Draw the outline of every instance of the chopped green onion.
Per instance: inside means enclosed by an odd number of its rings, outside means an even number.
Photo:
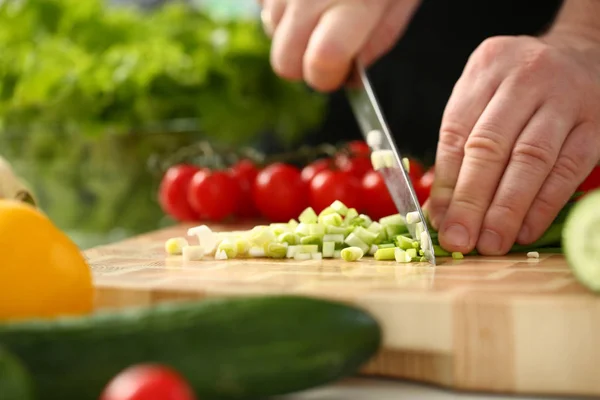
[[[311,235],[309,236],[305,236],[300,239],[300,243],[303,245],[319,245],[321,242],[321,236]]]
[[[384,244],[379,244],[378,247],[381,248],[392,248],[396,247],[395,244],[391,243],[382,243]]]
[[[317,223],[318,219],[317,215],[312,207],[307,207],[300,215],[298,219],[302,223],[310,224],[311,223]]]
[[[349,247],[342,250],[341,251],[341,258],[349,262],[360,260],[363,256],[364,255],[364,251],[359,247]]]
[[[405,251],[413,260],[417,258],[417,250],[414,248],[408,248],[410,249],[406,249]]]
[[[291,259],[289,258],[294,258],[295,254],[299,251],[297,251],[299,246],[295,245],[288,246],[288,247],[286,251],[286,258]]]
[[[413,240],[410,238],[403,235],[397,235],[395,239],[396,246],[402,249],[406,250],[411,248],[415,248],[413,246]]]
[[[297,253],[294,255],[294,259],[297,260],[301,261],[310,260],[311,258],[311,254],[309,253]]]
[[[322,251],[323,257],[327,258],[331,258],[334,256],[335,248],[335,244],[334,242],[324,241],[322,245]]]
[[[358,212],[355,208],[350,208],[349,210],[348,208],[346,215],[345,214],[344,225],[346,225],[347,226],[351,224],[352,220],[353,220],[358,217],[359,213]]]
[[[294,229],[298,226],[298,222],[294,219],[290,219],[290,221],[288,223],[289,228],[293,230]]]
[[[334,210],[334,211],[342,216],[346,216],[349,210],[347,206],[345,204],[338,200],[336,200],[331,204],[330,208]]]
[[[373,233],[362,227],[356,227],[352,233],[369,246],[374,243],[378,236],[377,234]]]
[[[380,146],[382,141],[382,133],[378,130],[371,130],[367,135],[366,143],[372,148],[374,147],[376,148]]]
[[[528,258],[536,258],[536,259],[540,257],[540,256],[539,252],[535,251],[530,251],[532,252],[528,252],[527,255]]]
[[[205,252],[204,248],[200,245],[195,245],[191,246],[187,245],[182,248],[182,256],[184,261],[196,261],[200,260],[204,257],[205,253]]]
[[[343,243],[344,241],[344,235],[342,234],[327,234],[323,236],[323,242],[329,242],[329,241],[337,243]]]
[[[312,253],[317,252],[319,251],[318,247],[320,247],[318,245],[314,245],[310,244],[312,245],[301,245],[297,246],[297,252],[302,253]]]
[[[397,262],[402,263],[408,263],[412,261],[412,259],[408,253],[407,254],[405,250],[399,248],[395,248],[394,251],[394,257]]]
[[[265,257],[265,251],[264,247],[257,246],[253,246],[249,248],[248,254],[250,257],[259,258]]]
[[[239,255],[246,255],[249,250],[250,246],[250,242],[247,240],[240,238],[235,240],[235,247],[238,254]]]
[[[183,248],[189,245],[187,240],[185,238],[181,237],[174,237],[176,238],[171,238],[166,241],[165,244],[165,252],[171,255],[178,255],[182,254],[183,250]]]
[[[309,234],[312,235],[319,236],[323,236],[325,233],[325,226],[317,223],[312,223],[314,224],[309,224]]]
[[[440,245],[434,244],[433,247],[435,256],[438,257],[446,257],[451,256],[451,253],[443,249]]]
[[[255,226],[250,233],[249,239],[251,243],[256,245],[261,246],[267,243],[275,240],[275,235],[272,231],[268,226]]]
[[[343,221],[343,219],[341,215],[337,213],[331,213],[333,214],[328,214],[324,216],[323,216],[321,220],[324,225],[330,225],[338,227],[342,225]]]
[[[405,221],[401,214],[395,214],[388,216],[384,217],[379,220],[379,223],[384,226],[389,225],[405,225]]]
[[[287,243],[275,243],[275,242],[269,244],[266,249],[266,255],[267,257],[276,258],[283,258],[285,257],[287,253],[288,245]]]
[[[341,258],[341,250],[336,250],[334,253],[334,254],[333,258],[337,259]]]
[[[225,252],[227,259],[231,259],[236,257],[237,255],[237,249],[235,245],[228,239],[223,239],[217,248],[217,251]]]
[[[370,245],[367,244],[356,235],[352,233],[345,239],[345,243],[349,246],[354,247],[360,247],[364,254],[365,253],[370,249]]]
[[[406,218],[406,223],[411,224],[416,223],[420,221],[420,217],[418,212],[416,211],[412,212],[407,213]]]
[[[291,232],[287,232],[280,234],[277,238],[278,242],[282,243],[286,243],[289,245],[294,245],[298,244],[299,240],[298,236]]]
[[[378,249],[374,256],[375,259],[379,261],[384,260],[393,260],[395,257],[395,248],[381,248],[379,249]]]
[[[314,260],[322,260],[323,257],[321,252],[317,252],[315,253],[311,253],[311,258]]]
[[[403,166],[408,174],[410,171],[410,162],[408,158],[404,157],[402,159]]]
[[[222,250],[218,250],[218,248],[215,254],[215,259],[218,260],[224,260],[228,259],[226,252]]]
[[[327,225],[325,229],[326,234],[341,234],[345,235],[349,233],[349,229],[350,228],[341,226]]]
[[[368,253],[369,255],[373,256],[377,251],[379,247],[377,246],[379,245],[373,244],[370,249]]]
[[[309,224],[304,223],[300,222],[295,229],[295,233],[300,234],[298,235],[306,236],[310,235],[310,228]]]

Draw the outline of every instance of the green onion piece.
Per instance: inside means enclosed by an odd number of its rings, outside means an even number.
[[[417,250],[414,248],[410,248],[405,250],[407,254],[412,258],[410,259],[416,259],[417,257]]]
[[[370,249],[370,245],[367,244],[363,241],[357,236],[353,233],[352,233],[345,239],[345,243],[349,246],[354,247],[360,247],[364,254],[365,253]]]
[[[297,260],[301,261],[310,260],[311,258],[311,254],[309,253],[297,253],[294,255],[294,259]]]
[[[249,241],[253,244],[258,246],[262,246],[267,243],[275,240],[275,235],[272,231],[268,226],[257,226],[250,231]]]
[[[419,262],[428,262],[428,260],[425,256],[421,256],[419,260]]]
[[[433,245],[434,251],[434,255],[437,257],[446,257],[451,256],[451,253],[445,250],[439,245]]]
[[[332,209],[337,213],[343,216],[346,216],[348,211],[348,207],[345,204],[338,200],[337,200],[333,202],[330,207]]]
[[[417,222],[415,226],[415,234],[417,238],[421,238],[421,235],[425,230],[424,226],[422,222]]]
[[[379,150],[382,152],[382,156],[384,163],[385,167],[392,168],[396,167],[396,162],[395,157],[392,151],[393,150],[389,150],[385,149],[387,150]]]
[[[308,224],[309,228],[309,234],[312,235],[319,236],[323,236],[325,233],[325,227],[326,226],[315,223],[311,224]]]
[[[298,235],[306,236],[310,235],[310,228],[309,224],[303,223],[299,223],[297,227],[295,229],[295,233],[300,234]]]
[[[362,221],[363,225],[363,227],[367,228],[371,225],[373,221],[372,220],[368,215],[364,214],[360,214],[359,217]]]
[[[423,231],[420,235],[420,245],[424,250],[428,250],[430,245],[429,242],[429,235],[427,231]]]
[[[392,243],[384,243],[377,246],[380,248],[392,248],[396,247],[396,245]]]
[[[225,253],[227,257],[227,259],[231,259],[236,257],[237,255],[237,249],[235,245],[229,240],[227,239],[223,239],[217,248],[217,251],[221,251]]]
[[[412,212],[407,213],[406,218],[406,223],[411,224],[416,223],[420,221],[420,217],[418,212],[416,211]]]
[[[327,234],[323,236],[323,242],[328,242],[343,243],[344,241],[344,235],[342,234]]]
[[[334,253],[334,254],[333,258],[336,259],[342,258],[341,257],[341,250],[336,250]]]
[[[415,248],[413,246],[413,240],[410,238],[403,235],[397,235],[395,239],[396,246],[402,249],[406,250],[411,248]]]
[[[259,258],[265,257],[265,251],[264,247],[260,246],[253,246],[249,248],[248,254],[250,257]]]
[[[385,162],[382,155],[380,150],[376,150],[371,153],[370,157],[372,166],[375,171],[376,169],[376,171],[380,169],[385,168]]]
[[[311,258],[314,260],[322,260],[323,257],[321,252],[317,252],[315,253],[311,253]]]
[[[298,251],[298,247],[300,246],[294,245],[292,246],[288,246],[287,250],[286,251],[286,258],[291,259],[289,258],[294,258],[295,255]]]
[[[294,219],[290,219],[288,223],[289,228],[293,230],[294,229],[298,226],[298,222]]]
[[[377,234],[373,233],[362,227],[358,227],[354,229],[353,234],[355,235],[365,243],[370,246],[377,238]]]
[[[364,254],[363,250],[359,247],[350,247],[343,249],[340,254],[342,259],[349,262],[360,260],[362,258]]]
[[[374,256],[375,259],[379,261],[386,260],[391,260],[395,259],[395,248],[381,248],[379,249],[378,249]]]
[[[395,214],[388,216],[384,217],[379,220],[379,223],[384,226],[391,225],[405,225],[405,221],[401,214]]]
[[[345,235],[349,234],[349,229],[346,227],[340,226],[340,227],[332,225],[327,225],[326,224],[325,229],[326,234],[340,234]]]
[[[370,249],[368,253],[369,255],[374,256],[374,255],[377,251],[379,247],[375,244],[373,244]]]
[[[283,258],[286,256],[288,247],[287,243],[274,243],[276,242],[268,244],[268,245],[265,252],[267,257],[276,258]]]
[[[374,233],[378,234],[383,230],[383,226],[378,222],[374,221],[368,226],[367,230]]]
[[[528,252],[527,255],[528,258],[534,258],[538,259],[540,256],[539,252],[535,251],[530,251],[532,252]]]
[[[452,252],[452,255],[451,255],[453,259],[463,259],[464,257],[464,255],[460,252]]]
[[[345,216],[344,223],[347,227],[351,223],[353,219],[357,218],[359,214],[355,208],[349,208]]]
[[[305,236],[300,239],[300,243],[303,245],[320,245],[321,243],[321,236],[311,235],[309,236]]]
[[[298,219],[302,223],[308,224],[315,223],[318,221],[318,217],[313,208],[311,207],[307,207],[300,215]]]
[[[333,214],[329,214],[322,217],[321,222],[325,225],[330,225],[338,227],[342,225],[343,221],[343,219],[341,215],[337,213],[331,213]]]
[[[425,253],[423,249],[419,249],[418,252],[418,253],[420,256],[424,256]]]
[[[323,257],[327,258],[331,258],[334,256],[335,248],[335,243],[333,242],[324,241],[322,247],[322,251]]]
[[[405,250],[399,248],[395,248],[394,251],[394,257],[397,262],[402,263],[408,263],[412,261],[412,259],[409,254],[407,254]]]
[[[289,245],[294,245],[298,244],[299,240],[298,236],[291,232],[287,232],[279,235],[277,239],[279,243],[286,243]]]
[[[403,159],[402,157],[402,162],[405,169],[408,174],[410,171],[410,162],[408,158],[404,157]]]
[[[279,235],[285,232],[289,232],[292,230],[291,229],[288,224],[278,223],[272,223],[274,224],[270,224],[270,228],[274,235],[278,236]]]
[[[237,239],[234,244],[238,255],[246,255],[249,250],[251,246],[249,241],[244,239]]]
[[[320,247],[318,245],[314,245],[310,244],[311,245],[299,245],[296,251],[300,253],[312,253],[317,252],[319,251],[318,247]]]

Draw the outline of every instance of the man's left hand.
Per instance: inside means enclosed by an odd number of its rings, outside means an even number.
[[[600,44],[580,41],[576,45],[570,45],[575,38],[496,37],[487,40],[473,53],[453,91],[443,117],[436,161],[436,176],[428,206],[432,226],[439,231],[440,244],[447,250],[467,253],[474,249],[485,255],[504,255],[514,243],[530,244],[541,236],[584,179],[600,160]]]

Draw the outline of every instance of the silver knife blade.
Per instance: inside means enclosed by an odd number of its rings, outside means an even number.
[[[418,213],[419,221],[414,224],[406,224],[413,239],[421,242],[425,257],[429,263],[435,266],[436,262],[430,232],[409,176],[403,165],[401,155],[394,142],[363,65],[358,60],[355,64],[346,89],[347,96],[363,135],[372,152],[383,150],[391,151],[393,155],[393,166],[379,169],[399,213],[405,220],[408,213]],[[378,141],[369,140],[369,135],[373,130],[381,133]],[[426,238],[421,236],[420,232],[426,232]]]

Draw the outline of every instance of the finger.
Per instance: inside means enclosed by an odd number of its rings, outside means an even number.
[[[266,34],[272,38],[284,14],[286,6],[285,0],[264,0],[264,4],[262,5],[261,18],[262,24]]]
[[[547,102],[539,109],[529,122],[513,147],[509,163],[503,175],[493,200],[484,218],[479,238],[477,242],[477,250],[484,255],[502,255],[509,251],[515,241],[526,214],[540,189],[553,168],[561,148],[576,119],[575,110],[569,104],[563,105],[556,102]]]
[[[276,29],[273,38],[271,52],[271,63],[274,70],[280,77],[291,80],[301,80],[303,77],[302,62],[307,46],[311,34],[319,22],[319,17],[323,11],[326,2],[318,3],[314,6],[310,7],[304,6],[299,2],[292,2],[286,6],[283,16]]]
[[[410,20],[416,11],[422,0],[400,0],[391,2],[384,11],[384,16],[382,21],[380,22],[372,33],[369,40],[360,54],[360,58],[364,65],[368,66],[374,62],[390,50],[395,45],[399,38],[404,32]]]
[[[503,81],[492,99],[475,125],[464,146],[464,157],[448,209],[440,228],[440,245],[450,251],[470,252],[475,246],[484,216],[492,200],[517,138],[540,105],[541,94],[536,92],[530,86],[519,84],[519,79],[509,77]],[[439,169],[444,170],[444,165]]]
[[[436,172],[429,199],[430,218],[434,229],[439,230],[441,221],[449,206],[459,173],[464,155],[464,146],[469,135],[477,121],[494,95],[501,81],[501,75],[492,70],[487,73],[478,75],[463,74],[456,84],[451,94],[443,115],[436,155]]]
[[[362,1],[344,1],[338,3],[323,14],[319,23],[311,36],[303,62],[304,77],[307,83],[315,89],[321,91],[331,91],[340,87],[347,78],[351,63],[357,56],[366,43],[379,21],[383,11],[383,1],[377,1],[368,5]]]
[[[600,150],[595,127],[590,124],[581,124],[576,126],[566,139],[563,145],[557,160],[550,174],[544,183],[526,216],[518,236],[517,241],[522,244],[531,244],[541,236],[549,227],[560,211],[568,201],[579,185],[593,169],[600,159]]]

